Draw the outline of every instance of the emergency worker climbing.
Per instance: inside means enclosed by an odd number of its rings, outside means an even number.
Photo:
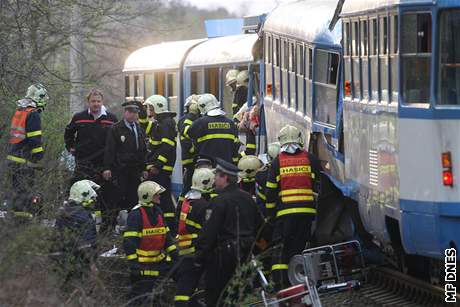
[[[39,208],[35,207],[33,201],[34,195],[31,190],[34,182],[36,169],[40,168],[38,162],[43,158],[44,150],[42,143],[41,113],[44,109],[49,99],[46,88],[40,83],[30,85],[24,98],[16,102],[17,108],[11,120],[9,144],[9,151],[7,157],[9,173],[12,187],[11,208],[15,216],[19,217],[30,218],[38,212]]]
[[[316,213],[314,196],[313,192],[316,188],[315,179],[319,176],[320,165],[318,160],[302,148],[302,135],[296,127],[287,125],[280,130],[279,137],[281,148],[279,155],[274,159],[270,168],[266,185],[267,200],[266,205],[267,217],[275,219],[275,227],[273,235],[274,244],[280,243],[282,247],[273,257],[271,270],[276,289],[288,286],[287,271],[289,262],[292,256],[301,253],[311,239],[311,225]]]
[[[186,100],[184,107],[184,114],[179,120],[177,125],[178,129],[181,147],[182,160],[183,176],[183,188],[180,196],[179,201],[183,201],[185,195],[190,189],[194,167],[193,161],[194,155],[194,150],[192,141],[188,135],[188,131],[191,126],[195,120],[199,118],[200,114],[198,106],[198,95],[190,95]]]
[[[196,244],[195,266],[202,267],[205,263],[207,267],[205,280],[206,288],[206,306],[218,306],[219,297],[238,266],[246,261],[262,221],[262,217],[250,195],[246,192],[240,190],[237,184],[239,169],[233,164],[219,158],[215,160],[217,164],[216,170],[215,181],[216,192],[220,194],[212,199],[210,205],[212,212],[209,219],[204,225]]]
[[[248,92],[249,74],[248,70],[242,70],[244,71],[240,71],[236,77],[236,89],[234,93],[234,97],[233,100],[232,107],[234,118],[236,121],[237,119],[235,116],[241,108],[247,101],[248,97]]]
[[[165,190],[161,195],[161,201],[159,205],[163,212],[165,220],[174,237],[176,231],[175,206],[172,199],[171,188],[171,177],[176,159],[176,138],[177,134],[176,125],[174,118],[177,114],[168,110],[168,102],[166,98],[160,95],[152,95],[143,103],[148,107],[147,112],[151,114],[156,123],[149,136],[150,142],[148,147],[147,164],[146,168],[148,175],[146,179],[154,181],[161,185]]]
[[[192,295],[197,287],[204,269],[194,265],[195,242],[200,234],[206,220],[207,212],[210,212],[209,204],[210,194],[213,189],[214,179],[214,174],[212,170],[207,168],[200,168],[195,170],[192,179],[192,185],[190,190],[186,195],[185,200],[182,205],[179,219],[178,236],[179,255],[182,259],[179,269],[175,300],[175,307],[188,306]]]
[[[237,128],[233,121],[227,118],[215,96],[211,94],[202,94],[198,100],[198,104],[202,117],[196,120],[188,130],[188,136],[191,138],[196,149],[197,154],[209,156],[215,158],[219,158],[231,163],[236,163],[238,158],[237,145],[239,141]]]
[[[128,216],[126,230],[123,235],[123,245],[130,271],[131,290],[129,296],[133,305],[144,305],[152,306],[151,300],[149,300],[148,295],[156,285],[160,277],[166,275],[171,266],[171,263],[177,259],[177,250],[176,246],[164,219],[162,211],[159,206],[161,201],[160,198],[161,193],[165,192],[165,189],[157,183],[152,181],[145,181],[139,185],[138,192],[139,204],[132,208]]]

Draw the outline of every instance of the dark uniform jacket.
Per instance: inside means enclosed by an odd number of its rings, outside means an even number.
[[[279,155],[273,161],[268,173],[266,188],[266,211],[267,215],[271,217],[275,215],[277,210],[281,210],[293,208],[304,207],[306,203],[294,203],[284,204],[280,202],[279,195],[281,189],[279,180],[280,176],[280,170]],[[314,191],[319,189],[314,188],[317,186],[316,181],[320,174],[321,166],[319,160],[309,153],[308,152],[308,156],[311,166],[311,172],[314,176],[314,180],[312,183]],[[301,150],[297,150],[296,153],[297,153]]]
[[[193,164],[193,144],[190,138],[187,133],[193,123],[199,116],[195,114],[191,113],[187,113],[180,118],[177,125],[180,139],[182,158],[182,165],[185,166]]]
[[[213,159],[220,158],[231,163],[236,163],[238,160],[238,153],[236,144],[239,143],[238,133],[237,128],[233,121],[222,115],[218,116],[205,116],[196,120],[188,130],[188,134],[192,140],[197,151],[197,154],[202,154],[215,158]]]
[[[241,190],[235,184],[228,186],[224,189],[214,198],[210,202],[210,207],[212,211],[210,218],[205,224],[197,241],[196,250],[196,259],[197,263],[204,263],[206,256],[220,244],[231,242],[235,244],[239,239],[240,245],[244,242],[251,242],[255,240],[258,231],[262,223],[262,217],[258,209],[251,196],[247,193]]]
[[[150,143],[148,147],[147,164],[155,166],[157,169],[166,171],[168,173],[172,173],[173,168],[176,160],[176,137],[177,135],[176,124],[171,114],[159,114],[157,117],[157,122],[155,126],[151,131],[150,136],[149,134]]]
[[[70,122],[66,127],[64,136],[65,144],[67,151],[74,147],[75,151],[75,159],[78,161],[82,161],[97,165],[102,165],[104,158],[104,153],[106,142],[106,138],[110,127],[118,121],[116,116],[114,114],[107,112],[107,115],[101,115],[98,119],[94,119],[92,115],[86,110],[75,114],[72,118]]]
[[[64,247],[64,249],[81,254],[85,255],[85,258],[96,258],[96,241],[97,237],[96,224],[91,214],[91,211],[86,209],[81,205],[71,201],[59,210],[56,220],[56,227],[62,236],[62,242],[61,243]]]
[[[141,238],[140,234],[142,234],[143,226],[143,220],[142,215],[139,209],[140,206],[130,211],[127,221],[127,227],[125,231],[124,236],[123,245],[126,256],[136,255],[136,249],[138,249],[140,245]],[[144,206],[148,219],[152,225],[158,225],[158,214],[164,215],[163,214],[160,208],[156,204],[152,207]],[[168,230],[165,241],[164,250],[174,258],[177,258],[177,252],[173,238]],[[128,257],[130,260],[131,268],[138,268],[142,265],[138,261],[136,257]],[[137,233],[140,235],[127,235],[132,233]]]
[[[110,128],[107,137],[104,159],[104,170],[121,171],[136,171],[141,172],[145,167],[146,146],[144,141],[145,137],[144,132],[136,122],[139,141],[138,139],[139,148],[136,148],[135,134],[126,126],[124,121],[121,120]]]
[[[42,146],[42,136],[41,123],[40,112],[35,109],[28,113],[26,120],[25,126],[25,130],[26,138],[20,142],[15,144],[12,144],[9,151],[8,159],[18,163],[26,163],[25,159],[26,160],[34,163],[39,161],[43,158],[44,150]]]
[[[248,89],[246,86],[238,86],[234,94],[232,106],[234,116],[247,101],[247,97]]]

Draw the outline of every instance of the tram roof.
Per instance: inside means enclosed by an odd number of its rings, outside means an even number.
[[[125,61],[123,72],[149,71],[154,70],[160,71],[163,70],[176,70],[181,68],[181,64],[188,51],[199,43],[206,41],[206,39],[196,39],[192,40],[165,42],[141,48],[131,53]]]
[[[333,31],[329,31],[329,25],[334,15],[337,6],[338,0],[299,0],[301,1],[291,2],[281,5],[276,8],[268,15],[264,25],[264,30],[270,32],[295,38],[312,43],[319,43],[327,45],[340,45],[341,35],[341,23],[337,23]]]
[[[348,15],[357,13],[362,12],[373,11],[387,8],[400,5],[425,4],[431,5],[437,2],[449,2],[449,0],[443,0],[439,1],[433,0],[345,0],[342,10],[342,15]]]
[[[254,61],[252,50],[254,45],[258,38],[258,34],[241,34],[237,35],[227,36],[210,39],[192,49],[186,59],[184,66],[187,67],[199,67],[219,65],[225,66],[226,65],[250,63]]]

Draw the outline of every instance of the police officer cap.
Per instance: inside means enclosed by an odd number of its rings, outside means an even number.
[[[241,172],[241,170],[233,164],[226,161],[222,159],[218,158],[216,160],[217,165],[216,166],[216,172],[221,172],[228,175],[237,177],[239,172]]]
[[[210,165],[214,168],[215,166],[215,162],[214,158],[207,155],[199,154],[201,155],[197,155],[194,159],[194,163],[195,167],[199,167],[201,165],[206,164]]]
[[[137,112],[141,111],[139,109],[138,102],[134,100],[130,100],[123,103],[122,102],[122,106],[125,110],[134,111],[132,112]]]

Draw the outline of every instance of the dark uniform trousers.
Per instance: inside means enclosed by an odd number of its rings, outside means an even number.
[[[194,258],[192,257],[182,256],[184,257],[180,265],[178,273],[180,277],[176,285],[175,307],[185,307],[189,306],[193,304],[192,296],[199,284],[202,275],[204,270],[200,267],[194,265]]]
[[[287,267],[291,258],[295,255],[300,254],[305,249],[306,245],[311,239],[311,226],[315,216],[312,214],[292,214],[287,216],[278,218],[275,222],[275,227],[273,235],[273,244],[277,245],[281,243],[281,248],[276,250],[273,255],[272,262],[272,276],[276,289],[279,290],[289,286],[289,282],[287,274]]]
[[[32,195],[30,190],[34,183],[35,177],[35,170],[23,164],[13,163],[9,163],[8,167],[10,175],[12,182],[12,189],[13,193],[11,200],[12,202],[11,207],[17,217],[29,218],[39,210],[39,208],[34,208],[33,206],[31,197]]]

